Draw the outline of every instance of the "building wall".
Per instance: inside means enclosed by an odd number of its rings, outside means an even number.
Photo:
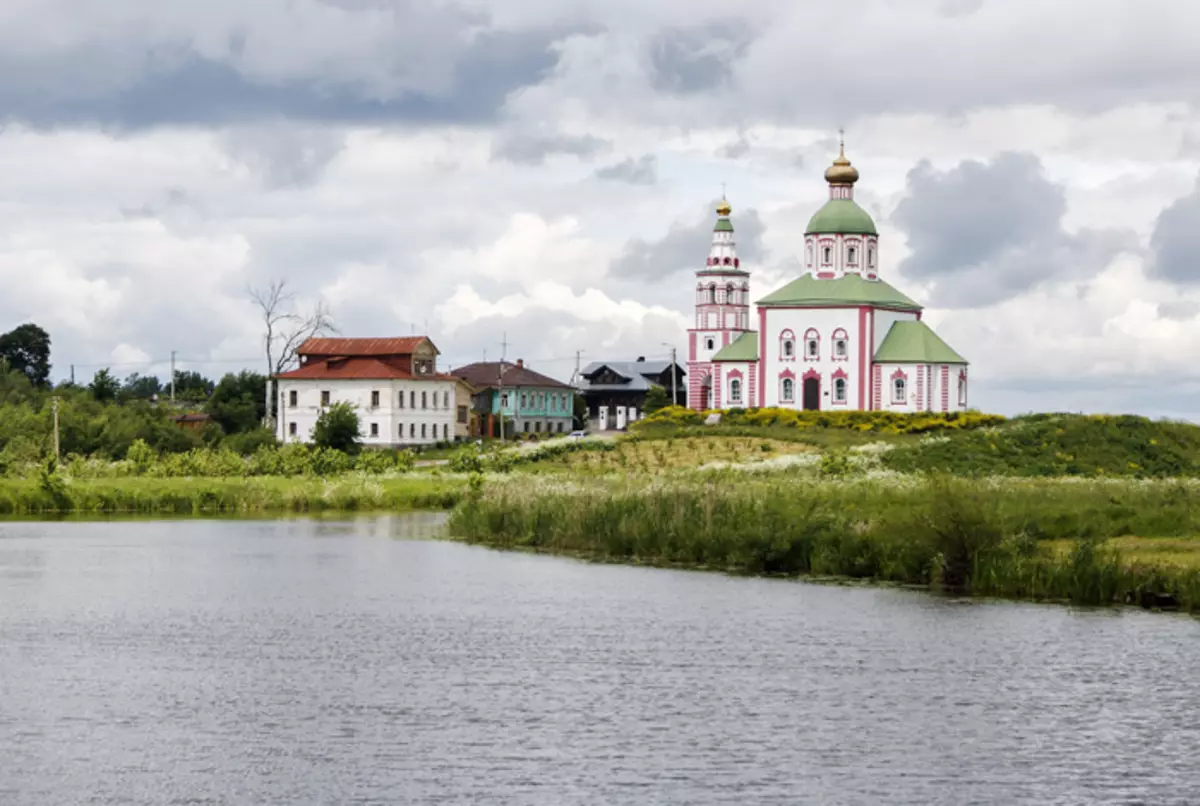
[[[505,388],[492,394],[492,414],[498,419],[501,415],[510,420],[517,433],[568,433],[573,430],[574,390],[557,387],[543,387],[521,386]]]
[[[454,438],[456,429],[456,382],[449,380],[297,380],[279,379],[279,415],[276,434],[280,441],[311,442],[313,428],[322,408],[322,392],[329,392],[329,403],[346,402],[355,407],[360,419],[363,445],[374,447],[394,447],[429,445]],[[378,406],[372,406],[372,393],[378,393]],[[296,391],[296,405],[291,405],[291,394]],[[377,430],[372,435],[372,424]]]
[[[962,365],[881,363],[875,366],[882,386],[879,398],[881,410],[905,413],[922,412],[959,412],[967,410],[969,402],[967,376],[968,368]],[[903,401],[896,397],[896,382],[903,379],[905,392]]]
[[[869,317],[861,316],[859,306],[838,308],[765,308],[761,318],[763,333],[759,335],[764,352],[759,361],[761,398],[758,406],[802,409],[804,378],[816,378],[820,384],[820,410],[846,410],[859,408],[859,388],[869,372],[869,357],[860,350],[863,339],[869,339]],[[813,330],[819,343],[816,358],[810,358],[806,351],[806,336]],[[834,382],[839,379],[846,382],[845,401],[834,401]],[[792,381],[794,392],[792,401],[784,401],[781,396],[784,378]],[[846,340],[845,357],[836,357],[834,353],[835,336]],[[784,355],[783,343],[785,335],[793,340],[793,353],[790,358]]]
[[[720,378],[722,386],[720,396],[723,408],[749,408],[754,405],[753,401],[754,397],[750,390],[751,362],[723,362],[719,363],[720,369]]]
[[[453,400],[455,411],[454,435],[460,440],[474,436],[478,433],[477,423],[479,419],[474,411],[473,390],[466,382],[459,380],[454,385],[455,390]],[[471,427],[474,420],[476,427]]]

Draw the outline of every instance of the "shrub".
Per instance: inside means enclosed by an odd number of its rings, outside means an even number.
[[[357,453],[360,447],[360,422],[357,413],[351,404],[344,402],[337,402],[323,409],[318,417],[313,430],[313,444],[319,448],[333,450],[348,454]]]

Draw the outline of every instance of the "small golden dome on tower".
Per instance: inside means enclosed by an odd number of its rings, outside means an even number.
[[[732,211],[731,205],[723,198],[719,205],[717,206],[716,211],[720,216],[729,216]]]
[[[825,179],[832,184],[853,184],[859,179],[859,173],[851,164],[844,154],[844,139],[840,138],[839,145],[839,155],[833,162],[832,166],[825,171]]]

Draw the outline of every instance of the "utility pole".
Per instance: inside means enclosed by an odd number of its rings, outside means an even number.
[[[505,440],[504,411],[503,399],[503,377],[505,369],[504,365],[506,356],[507,340],[506,331],[503,336],[502,345],[502,354],[498,371],[498,385],[500,420],[500,439],[503,444]]]
[[[175,376],[176,376],[175,365],[176,351],[172,350],[171,353],[170,370],[171,374],[170,391],[170,399],[173,404],[175,401],[176,387]]]
[[[59,398],[56,396],[52,398],[53,422],[53,436],[55,461],[58,462],[60,457],[60,444],[59,421]]]
[[[581,369],[581,357],[582,351],[577,349],[576,353],[575,370],[572,379],[571,385],[575,386],[577,385]]]
[[[670,370],[672,375],[672,398],[671,405],[674,406],[678,405],[677,390],[676,352],[676,348],[672,345],[671,352],[671,366]]]
[[[72,386],[75,384],[75,369],[74,364],[70,364],[70,382]]]

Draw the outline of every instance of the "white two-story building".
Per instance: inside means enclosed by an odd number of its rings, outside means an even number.
[[[322,410],[334,402],[345,402],[354,406],[359,417],[364,447],[395,447],[429,445],[452,440],[463,431],[470,409],[470,388],[457,378],[437,372],[437,347],[426,337],[378,339],[362,338],[321,338],[308,340],[297,351],[300,367],[277,376],[279,404],[276,435],[282,441],[311,442],[313,429]]]

